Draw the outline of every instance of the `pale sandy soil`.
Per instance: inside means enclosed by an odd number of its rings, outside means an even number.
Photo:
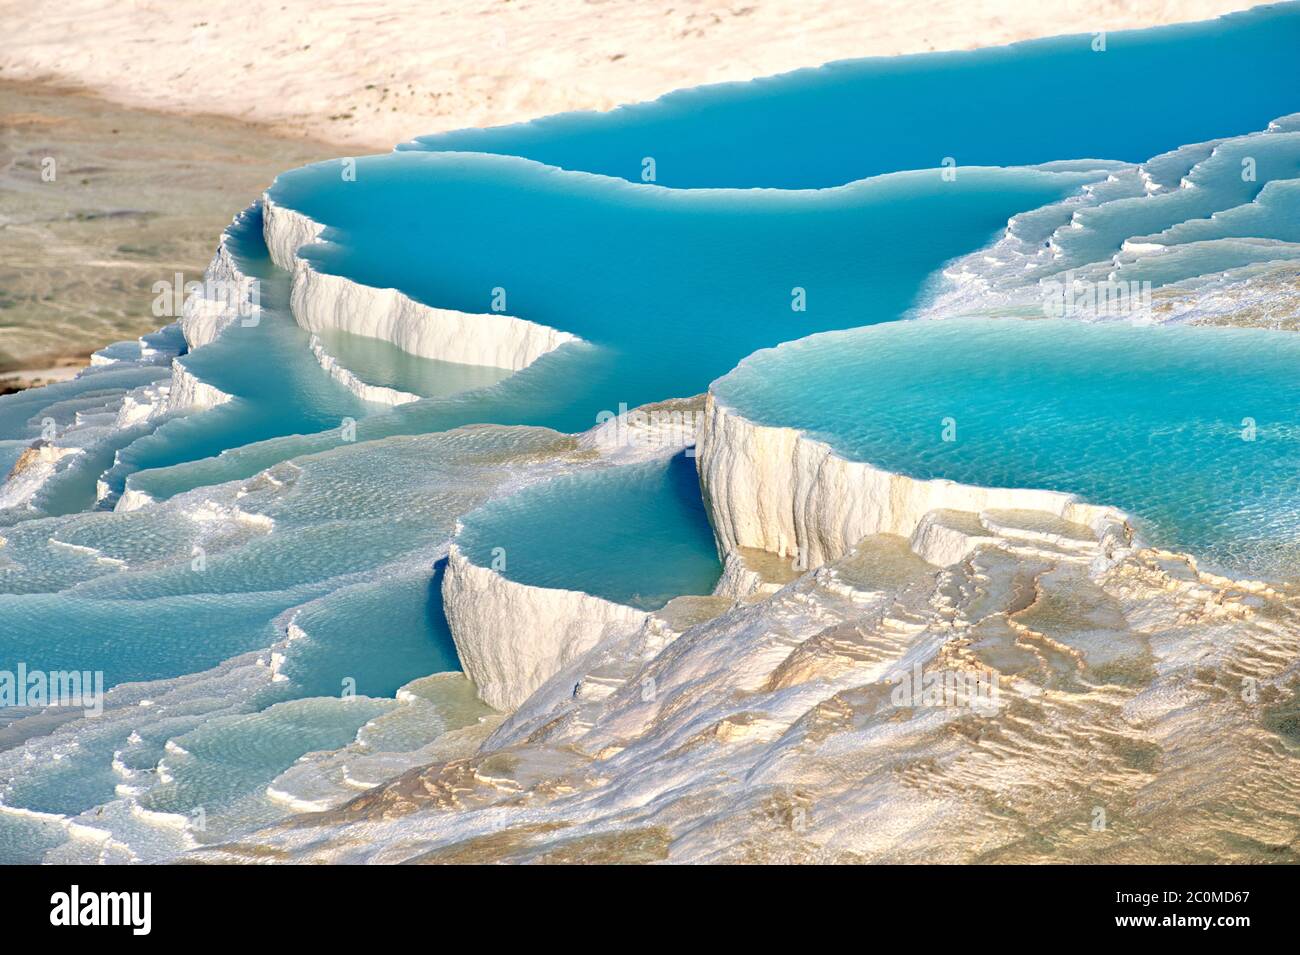
[[[85,362],[76,358],[63,359],[68,363],[47,368],[24,368],[8,374],[0,375],[0,395],[6,394],[32,387],[36,387],[72,379],[84,368]]]
[[[277,137],[264,128],[224,118],[183,116],[118,106],[90,96],[0,80],[0,392],[75,375],[95,349],[154,330],[168,319],[153,314],[154,282],[201,279],[222,229],[284,169],[337,154],[338,147],[300,138]]]
[[[385,150],[396,141],[449,128],[513,122],[568,109],[603,109],[701,83],[746,79],[843,58],[987,46],[1053,34],[1113,30],[1208,18],[1252,5],[1239,0],[1068,0],[1035,4],[1021,0],[734,0],[727,2],[696,0],[282,0],[61,0],[57,3],[0,0],[0,78],[73,82],[126,105],[186,112],[214,113],[259,122],[353,148]]]

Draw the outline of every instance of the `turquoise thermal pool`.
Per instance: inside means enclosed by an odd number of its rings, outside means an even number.
[[[710,594],[721,570],[700,500],[694,462],[683,453],[664,462],[586,472],[531,487],[466,515],[456,541],[467,557],[479,566],[494,567],[509,579],[534,586],[578,590],[644,610],[658,609],[675,595]]]
[[[800,428],[848,458],[921,479],[940,477],[978,486],[1039,488],[1067,492],[1130,511],[1149,543],[1192,552],[1239,575],[1294,576],[1300,556],[1300,399],[1300,337],[1258,329],[1143,327],[1122,323],[1091,325],[1069,320],[956,319],[897,323],[815,337],[754,355],[713,386],[718,399],[750,421]]]

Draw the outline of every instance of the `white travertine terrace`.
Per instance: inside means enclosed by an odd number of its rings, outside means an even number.
[[[922,560],[898,536],[868,536],[844,555],[767,595],[719,608],[684,626],[626,628],[592,647],[539,687],[474,754],[442,761],[380,787],[313,824],[277,827],[211,853],[235,861],[268,845],[299,862],[475,861],[878,862],[1039,862],[1056,859],[1189,861],[1215,852],[1239,862],[1294,839],[1294,818],[1286,811],[1296,760],[1235,690],[1242,676],[1279,689],[1290,677],[1299,627],[1293,597],[1268,587],[1205,574],[1186,556],[1141,547],[1119,548],[1111,558],[1089,529],[1025,512],[945,513],[949,524],[986,533],[965,558],[946,568]],[[902,677],[923,673],[990,673],[999,691],[989,709],[893,698]],[[1098,805],[1124,824],[1098,834],[1087,825]],[[1268,810],[1247,820],[1231,808],[1263,802]]]
[[[824,443],[791,428],[755,425],[709,395],[697,449],[697,459],[704,501],[722,555],[747,547],[801,558],[806,568],[814,568],[843,555],[865,536],[886,533],[909,538],[918,555],[942,567],[962,558],[971,543],[965,535],[933,516],[936,511],[1030,510],[1044,512],[1090,528],[1100,541],[1126,545],[1132,541],[1126,514],[1113,508],[1084,503],[1072,495],[1045,490],[977,487],[946,480],[919,480],[842,458]]]
[[[253,281],[241,271],[228,247],[228,237],[223,232],[215,253],[204,274],[205,285],[231,290],[231,294],[224,294],[211,297],[204,295],[187,296],[178,323],[190,351],[200,348],[214,341],[237,320],[253,322],[259,320],[254,305],[234,296],[234,289],[243,292],[245,297],[252,292]]]
[[[368,384],[339,362],[337,358],[329,353],[317,335],[313,334],[309,341],[309,347],[321,368],[333,379],[342,385],[362,400],[381,405],[396,406],[420,400],[420,396],[385,386]]]
[[[317,271],[296,253],[300,247],[318,239],[323,228],[306,216],[263,197],[264,235],[273,263],[292,274],[291,309],[298,324],[315,333],[330,329],[383,340],[413,355],[450,362],[520,370],[564,344],[581,340],[574,335],[517,317],[493,313],[473,314],[421,304],[399,291],[363,285],[343,277]]]
[[[1029,489],[977,487],[944,480],[918,480],[840,457],[826,445],[794,429],[755,425],[708,395],[695,455],[705,504],[725,567],[714,594],[737,601],[753,601],[770,595],[801,574],[842,558],[865,538],[886,535],[903,539],[912,553],[932,566],[948,567],[1000,539],[1067,552],[1087,551],[1092,559],[1113,562],[1138,546],[1123,511],[1081,502],[1071,494]],[[453,546],[443,586],[444,606],[464,670],[478,687],[480,698],[498,709],[514,710],[540,686],[593,646],[644,626],[652,615],[580,592],[531,586],[508,580],[496,571],[474,564]],[[629,457],[627,448],[613,450],[615,465],[675,451],[666,440]],[[609,422],[579,436],[579,445],[597,448]],[[1082,541],[1074,533],[1081,528],[1089,537]]]
[[[512,581],[493,570],[472,564],[453,544],[442,588],[444,607],[464,672],[474,681],[482,700],[497,709],[514,710],[547,680],[605,638],[639,629],[649,614],[578,591],[536,587]]]
[[[493,569],[474,564],[452,543],[442,589],[444,608],[464,673],[474,682],[481,700],[498,709],[514,710],[547,680],[603,640],[640,629],[656,615],[578,591],[539,587],[512,581]],[[659,421],[635,415],[624,426],[623,436],[635,435],[635,440],[617,441],[619,421],[605,421],[576,437],[577,450],[606,466],[621,466],[670,457],[682,450],[690,436],[674,425],[675,415],[691,416],[701,403],[695,398],[646,407],[671,412]]]

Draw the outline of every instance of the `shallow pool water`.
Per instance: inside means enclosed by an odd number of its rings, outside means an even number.
[[[1124,323],[1091,325],[1069,320],[955,319],[899,323],[821,336],[756,354],[713,386],[719,399],[752,421],[806,429],[845,457],[920,478],[941,477],[981,486],[1042,488],[1076,493],[1089,502],[1118,506],[1132,513],[1149,542],[1190,552],[1242,575],[1294,575],[1300,565],[1300,336],[1257,329],[1134,326]]]
[[[456,542],[473,563],[496,569],[509,579],[529,585],[581,591],[641,609],[658,609],[676,595],[710,593],[721,571],[700,497],[694,463],[684,452],[664,462],[601,469],[555,479],[490,503],[464,516]]]
[[[316,333],[324,352],[366,384],[389,388],[418,397],[441,397],[488,388],[509,376],[509,370],[485,365],[473,365],[426,358],[409,353],[388,342],[333,329],[326,329]]]
[[[271,195],[329,225],[325,243],[303,250],[313,267],[380,288],[396,287],[423,303],[468,312],[488,312],[497,288],[503,291],[507,313],[576,334],[600,350],[579,376],[569,373],[562,360],[538,362],[479,400],[404,412],[430,417],[420,428],[437,427],[438,415],[586,430],[601,411],[699,392],[754,349],[818,331],[894,320],[909,308],[923,279],[951,257],[984,244],[1016,213],[1058,198],[1099,174],[1024,170],[966,170],[950,183],[937,172],[900,174],[832,190],[797,192],[673,192],[552,170],[516,159],[407,152],[357,161],[357,182],[339,183],[336,169],[318,165],[279,179]],[[540,408],[531,397],[539,390],[550,399]]]
[[[422,137],[401,148],[513,154],[561,167],[643,182],[644,159],[654,158],[655,182],[675,188],[726,187],[819,188],[891,171],[938,167],[946,156],[963,165],[1013,165],[1094,156],[1138,162],[1179,145],[1261,129],[1273,118],[1296,110],[1294,51],[1300,47],[1300,8],[1287,4],[1241,12],[1215,21],[1105,34],[1103,48],[1094,35],[1051,38],[981,50],[847,61],[760,80],[682,90],[655,101],[598,113],[572,113],[505,127],[464,130]]]

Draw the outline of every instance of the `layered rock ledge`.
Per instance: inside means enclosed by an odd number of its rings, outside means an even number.
[[[320,240],[324,227],[297,211],[277,204],[268,196],[263,197],[264,238],[273,263],[292,274],[291,310],[299,325],[314,333],[332,329],[386,341],[411,354],[435,360],[521,370],[565,343],[581,341],[575,335],[520,318],[498,313],[469,313],[421,304],[398,290],[377,288],[317,270],[297,253],[301,246]]]

